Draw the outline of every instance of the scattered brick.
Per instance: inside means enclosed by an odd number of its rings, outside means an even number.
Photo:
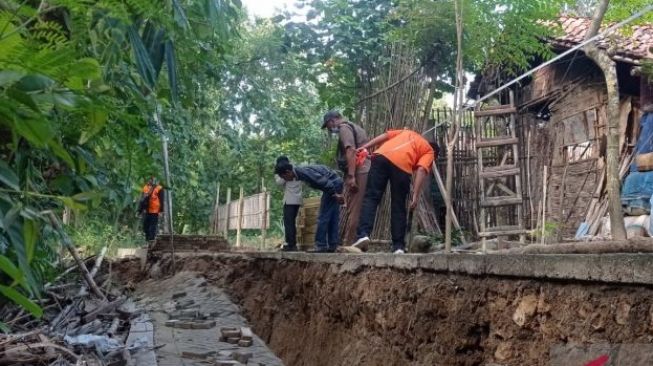
[[[252,356],[252,353],[248,352],[235,352],[232,357],[236,360],[244,364],[247,364],[249,360]]]
[[[183,297],[185,297],[187,295],[186,292],[177,292],[179,293],[174,293],[172,296],[173,301],[175,299],[177,299]]]
[[[238,341],[238,345],[241,347],[248,347],[252,346],[253,342],[251,339],[249,340],[242,339]]]
[[[204,360],[210,357],[212,357],[216,355],[216,351],[206,351],[202,352],[188,351],[184,351],[181,353],[181,357],[184,358],[192,359],[197,360]]]
[[[220,329],[222,337],[227,338],[239,338],[239,340],[241,336],[241,332],[240,329],[236,328],[226,328],[224,327]]]
[[[240,329],[241,335],[241,339],[246,340],[252,340],[253,338],[253,333],[250,327],[241,327]]]
[[[209,329],[215,327],[216,323],[215,321],[196,321],[194,322],[190,322],[191,324],[191,328],[194,329]]]
[[[216,366],[243,366],[243,364],[235,360],[216,360],[214,364]]]

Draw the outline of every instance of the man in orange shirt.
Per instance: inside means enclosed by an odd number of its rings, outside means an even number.
[[[372,231],[377,209],[389,180],[391,193],[391,223],[392,251],[396,254],[405,254],[405,235],[407,227],[407,220],[406,199],[410,191],[411,179],[414,173],[413,192],[409,206],[412,211],[417,205],[422,186],[435,158],[436,145],[432,144],[418,133],[410,130],[390,130],[366,143],[359,150],[367,149],[381,145],[372,155],[372,163],[368,179],[367,188],[364,198],[357,233],[358,240],[352,245],[356,247],[365,247],[369,241],[369,235]]]
[[[156,238],[159,215],[164,212],[164,191],[162,186],[157,183],[156,178],[152,176],[142,190],[142,194],[139,206],[139,211],[143,216],[143,229],[147,241],[152,241]]]

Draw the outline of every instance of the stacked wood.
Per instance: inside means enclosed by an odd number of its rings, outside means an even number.
[[[318,217],[321,198],[319,197],[311,197],[304,200],[303,205],[300,209],[296,220],[297,234],[297,243],[300,250],[309,250],[313,248],[315,240],[315,236],[317,229],[317,219]]]
[[[606,215],[608,207],[608,198],[605,192],[607,188],[607,178],[605,173],[605,169],[602,169],[602,178],[600,182],[596,187],[595,193],[589,205],[585,221],[589,227],[587,235],[592,236],[596,236],[599,230],[602,218]],[[619,177],[622,182],[630,168],[633,158],[633,153],[624,153],[620,158]]]
[[[130,320],[137,314],[133,303],[127,301],[126,297],[116,290],[110,290],[111,282],[111,272],[101,271],[106,247],[95,258],[79,259],[75,249],[69,249],[77,259],[72,267],[52,282],[44,286],[41,299],[35,300],[43,310],[43,318],[35,319],[18,306],[9,304],[0,309],[0,317],[13,333],[0,335],[0,365],[72,365],[87,364],[110,365],[127,365],[130,348],[124,344],[130,329]],[[85,266],[93,263],[91,271]]]

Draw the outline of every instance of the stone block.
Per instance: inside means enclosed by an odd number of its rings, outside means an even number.
[[[253,342],[251,339],[249,340],[242,339],[237,342],[240,347],[248,347],[252,346]]]
[[[229,337],[227,338],[226,339],[227,343],[234,344],[239,344],[240,338],[238,337]]]
[[[235,360],[216,360],[214,364],[216,366],[244,366],[243,364]]]
[[[252,340],[253,338],[253,333],[250,327],[241,327],[240,329],[241,335],[241,339],[244,340]]]
[[[186,292],[177,292],[172,295],[172,298],[173,300],[176,299],[183,297],[185,297],[187,295]]]
[[[210,357],[212,357],[216,355],[216,351],[182,351],[181,356],[183,358],[185,358],[197,360],[205,360]]]
[[[178,310],[184,309],[192,306],[195,304],[194,300],[190,299],[186,299],[186,300],[176,303],[175,308]]]
[[[253,354],[249,352],[236,352],[232,354],[233,359],[234,359],[244,364],[247,364],[250,358],[252,358]]]
[[[220,330],[221,334],[223,338],[239,338],[240,340],[241,334],[241,330],[238,328],[226,327],[222,327]]]
[[[211,320],[209,321],[198,321],[190,322],[191,324],[191,328],[194,329],[209,329],[215,327],[216,323],[216,322]]]

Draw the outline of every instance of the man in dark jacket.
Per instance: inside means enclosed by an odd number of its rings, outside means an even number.
[[[292,181],[296,179],[305,183],[312,188],[322,191],[323,193],[320,206],[315,241],[316,248],[315,252],[324,253],[335,252],[340,243],[338,231],[339,229],[339,205],[344,203],[343,190],[343,182],[336,172],[322,165],[309,165],[293,167],[288,161],[280,161],[275,168],[275,174],[288,181]]]

